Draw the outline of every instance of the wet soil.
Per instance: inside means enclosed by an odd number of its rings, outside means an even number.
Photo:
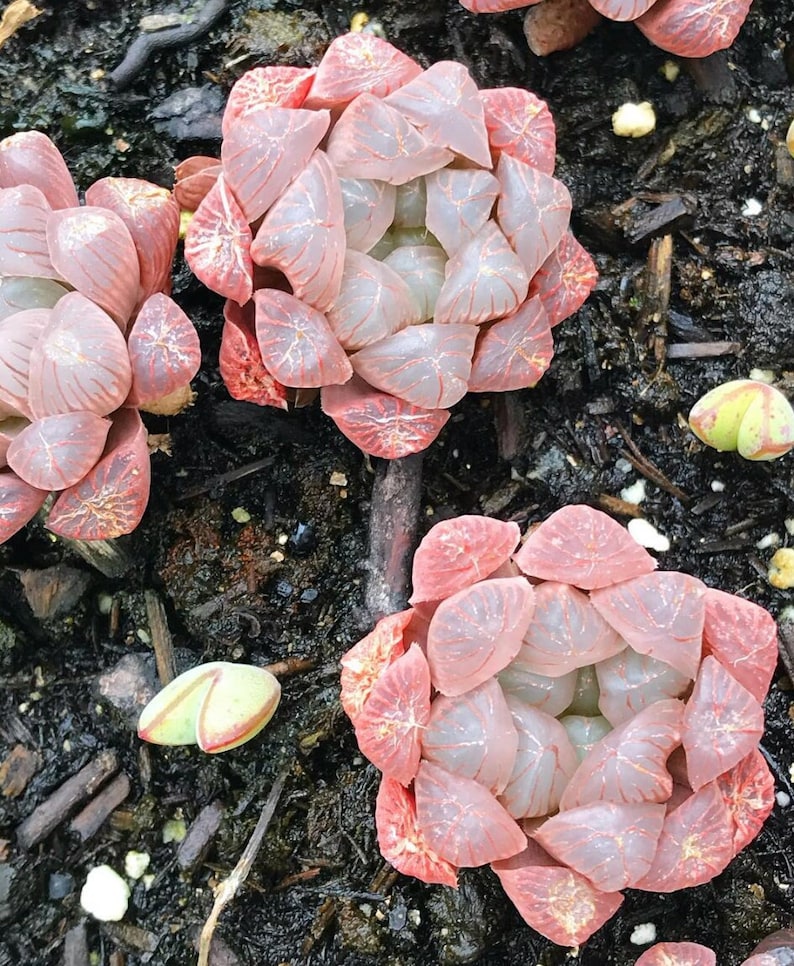
[[[0,902],[0,966],[78,963],[69,931],[82,922],[93,963],[182,965],[195,962],[193,939],[212,906],[212,886],[235,865],[276,776],[286,767],[286,786],[250,880],[220,920],[227,963],[563,964],[630,966],[641,952],[629,939],[636,925],[653,922],[660,938],[698,940],[715,948],[720,966],[739,965],[761,936],[794,920],[791,807],[779,803],[761,835],[718,880],[672,896],[629,892],[621,912],[574,957],[528,930],[486,870],[465,872],[458,892],[385,875],[373,832],[375,770],[361,759],[338,702],[338,657],[367,628],[362,603],[372,468],[314,407],[286,415],[230,402],[217,373],[221,302],[197,286],[179,261],[174,293],[200,328],[205,357],[195,407],[179,418],[149,422],[151,431],[171,433],[171,456],[155,453],[152,502],[141,529],[124,545],[133,565],[111,580],[32,524],[0,551],[0,762],[18,745],[37,757],[35,773],[20,792],[0,802]],[[643,475],[648,489],[642,512],[673,544],[660,563],[783,612],[792,594],[769,587],[765,565],[794,517],[794,458],[758,465],[700,447],[682,419],[699,393],[760,366],[790,389],[794,366],[794,170],[782,144],[794,107],[794,10],[788,1],[756,0],[718,88],[703,92],[685,65],[674,82],[660,72],[667,59],[629,25],[606,24],[575,51],[539,61],[525,51],[519,13],[474,19],[453,0],[413,3],[384,0],[367,9],[394,42],[426,64],[445,56],[466,62],[481,86],[526,85],[548,100],[558,123],[559,173],[575,195],[575,230],[599,263],[601,281],[586,307],[556,330],[557,357],[537,390],[520,394],[508,410],[490,399],[466,398],[425,460],[421,526],[459,512],[484,512],[527,524],[572,501],[603,505]],[[155,4],[40,0],[41,13],[0,52],[0,134],[37,126],[56,138],[82,187],[101,175],[136,175],[169,184],[174,163],[190,154],[216,152],[217,110],[233,80],[254,63],[312,63],[356,10],[322,3],[234,2],[204,38],[154,56],[124,92],[113,90],[107,80]],[[258,741],[225,756],[141,747],[129,719],[98,691],[98,678],[130,656],[151,667],[146,591],[162,599],[181,667],[218,658],[265,664],[291,657],[311,658],[313,668],[285,679],[282,707]],[[104,749],[113,749],[131,784],[128,797],[94,836],[83,843],[62,824],[28,852],[19,848],[14,830],[51,792]],[[130,849],[150,854],[152,881],[135,885],[124,927],[84,920],[78,895],[88,869],[103,862],[120,870]],[[685,199],[672,232],[671,310],[655,318],[649,288],[647,218],[672,197]],[[768,700],[765,746],[780,792],[790,793],[792,684],[781,670]],[[86,577],[60,616],[36,618],[23,589],[22,576],[64,562]],[[205,856],[184,872],[161,834],[168,819],[194,820],[203,807],[218,802],[224,816]],[[640,141],[619,140],[611,133],[610,114],[623,101],[646,99],[657,107],[658,131]],[[671,345],[705,340],[736,343],[730,354],[715,358],[666,358]],[[219,475],[258,461],[259,472],[225,483]],[[234,509],[245,508],[250,522],[235,522]],[[494,418],[505,430],[500,452]]]

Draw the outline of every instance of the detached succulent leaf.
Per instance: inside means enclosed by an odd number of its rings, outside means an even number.
[[[721,385],[709,391],[695,405],[689,413],[690,429],[706,444],[722,451],[738,451],[744,458],[752,460],[770,460],[782,456],[794,447],[794,409],[782,393],[768,384],[753,380],[736,380]]]
[[[206,753],[216,753],[234,748],[252,739],[264,728],[274,714],[280,699],[281,688],[276,678],[263,668],[226,662],[211,662],[194,668],[178,676],[153,698],[142,712],[138,724],[138,736],[152,743],[166,745],[196,744]]]

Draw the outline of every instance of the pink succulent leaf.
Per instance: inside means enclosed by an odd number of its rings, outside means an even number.
[[[527,924],[552,942],[562,946],[578,946],[583,943],[611,918],[624,901],[621,893],[606,893],[596,889],[585,877],[556,863],[534,842],[530,841],[526,849],[514,857],[491,864],[507,895]]]
[[[433,699],[429,720],[421,738],[422,758],[439,766],[454,775],[474,780],[497,796],[501,794],[513,773],[519,738],[510,710],[497,681],[492,678],[456,699],[441,695]],[[513,815],[507,803],[502,802]]]
[[[222,120],[222,137],[227,137],[234,126],[241,119],[265,106],[288,108],[300,108],[312,86],[316,72],[316,68],[310,68],[283,66],[269,66],[250,69],[236,81],[229,94]]]
[[[731,676],[713,656],[704,658],[684,716],[683,745],[686,753],[689,781],[692,788],[697,790],[737,764],[757,746],[763,733],[764,723],[763,709],[757,699]]]
[[[28,400],[33,416],[40,417],[78,411],[90,411],[101,417],[110,414],[125,402],[131,386],[132,374],[126,341],[111,317],[90,299],[78,292],[71,292],[62,298],[51,311],[50,320],[39,336],[30,353]]]
[[[339,178],[342,195],[347,248],[366,253],[382,238],[394,219],[396,196],[396,187],[385,182],[365,179]]]
[[[606,892],[614,892],[634,885],[643,878],[651,867],[665,820],[664,805],[651,803],[622,804],[607,802],[597,802],[559,813],[545,821],[534,834],[534,838],[553,856],[586,877],[596,888]]]
[[[46,225],[51,209],[42,192],[34,186],[25,184],[17,187],[0,189],[0,276],[22,276],[54,279],[58,274],[52,265],[47,244]]]
[[[602,715],[565,714],[560,720],[566,731],[575,750],[580,763],[585,759],[599,741],[611,732],[612,726]]]
[[[47,235],[52,262],[59,275],[81,294],[96,304],[115,319],[120,329],[126,332],[126,325],[139,298],[140,272],[137,250],[129,231],[120,217],[112,211],[92,206],[86,206],[53,211],[48,218]]]
[[[306,106],[313,109],[342,107],[359,95],[363,90],[379,98],[384,97],[420,74],[422,69],[416,62],[387,42],[371,34],[349,32],[333,40],[319,64],[315,78],[305,102]]]
[[[601,18],[588,0],[545,0],[529,10],[524,18],[524,33],[530,50],[537,56],[545,56],[556,51],[569,49],[575,46],[587,36],[599,22]]]
[[[10,413],[28,417],[32,416],[28,398],[31,354],[41,335],[51,322],[52,312],[49,308],[34,308],[24,310],[8,316],[0,321],[0,404]]]
[[[346,242],[344,229],[342,196],[337,176],[326,155],[317,150],[304,169],[269,209],[255,237],[250,250],[253,261],[260,266],[276,268],[285,274],[295,296],[323,313],[331,306],[339,293],[342,278]]]
[[[387,665],[374,683],[367,699],[355,720],[356,737],[361,752],[387,776],[406,786],[414,779],[419,763],[421,751],[421,736],[428,723],[430,712],[430,673],[427,660],[421,648],[413,643],[405,653],[395,658]]]
[[[201,360],[201,349],[198,335],[190,319],[170,297],[156,292],[144,302],[128,335],[127,343],[132,373],[132,385],[127,404],[136,406],[156,401],[189,384],[198,371]]]
[[[705,597],[706,611],[703,639],[704,643],[704,655],[711,654],[729,671],[732,677],[742,685],[761,703],[765,698],[777,664],[778,654],[777,628],[774,620],[765,609],[752,602],[718,590],[707,588]]]
[[[447,408],[460,401],[466,393],[477,331],[473,326],[428,324],[406,328],[358,351],[351,358],[352,365],[358,375],[376,388],[389,393],[413,405],[429,409]]]
[[[478,95],[478,89],[464,65],[451,61],[439,61],[387,97],[386,103],[397,110],[415,126],[430,143],[449,150],[484,168],[491,168],[491,158],[482,105]]]
[[[519,651],[522,638],[530,621],[535,606],[533,589],[523,577],[488,579],[461,590],[440,603],[430,623],[427,645],[427,655],[434,687],[443,694],[457,696],[480,684],[506,667]]]
[[[636,888],[653,892],[670,892],[703,884],[722,872],[735,854],[730,814],[716,783],[709,783],[687,799],[674,810],[667,814],[652,865],[645,876],[634,884]]]
[[[428,761],[421,761],[414,784],[418,823],[431,849],[456,867],[475,867],[514,855],[525,847],[526,837],[517,824],[489,791],[474,780],[450,774],[444,769]]]
[[[278,290],[264,288],[254,292],[256,335],[265,368],[283,385],[298,388],[317,388],[346,382],[352,374],[352,368],[347,356],[334,335],[324,315],[292,295]]]
[[[378,621],[374,629],[345,653],[341,660],[341,703],[349,718],[355,724],[375,685],[387,667],[405,652],[404,633],[413,615],[413,609],[408,609],[385,617]]]
[[[180,221],[179,207],[170,191],[144,180],[135,178],[104,178],[91,185],[86,192],[86,205],[110,209],[119,216],[129,231],[136,249],[140,270],[140,303],[154,293],[170,291],[172,263],[179,237]]]
[[[603,16],[611,20],[624,22],[635,20],[652,7],[657,0],[589,0],[594,9]]]
[[[600,614],[614,627],[633,649],[670,665],[694,681],[700,663],[705,610],[705,586],[696,578],[677,572],[659,572],[630,579],[619,585],[595,590],[591,595],[591,601]]]
[[[526,298],[529,282],[522,263],[495,222],[489,220],[473,239],[457,250],[447,263],[446,280],[437,300],[434,318],[437,323],[474,325],[507,315],[517,308]]]
[[[50,279],[6,276],[2,280],[0,287],[0,321],[21,311],[37,308],[51,308],[68,290],[62,285]]]
[[[665,802],[671,794],[673,781],[666,767],[667,759],[681,741],[684,707],[683,702],[676,700],[662,700],[650,706],[597,742],[579,766],[562,796],[560,807],[565,810],[600,801],[631,804]]]
[[[513,769],[499,800],[514,818],[545,816],[557,809],[564,789],[578,767],[578,757],[563,725],[553,717],[508,695],[507,701],[518,735],[518,745]]]
[[[49,494],[47,490],[39,490],[26,483],[10,470],[5,469],[0,472],[0,544],[5,542],[29,522],[43,505]]]
[[[224,309],[224,324],[219,355],[219,369],[224,382],[232,398],[251,402],[261,406],[268,405],[285,410],[288,406],[286,390],[269,372],[264,366],[256,337],[254,323],[255,310],[253,300],[242,307],[232,299],[227,299]]]
[[[185,258],[192,272],[209,288],[243,305],[250,299],[253,291],[253,264],[250,252],[252,233],[245,216],[230,190],[224,177],[220,175],[201,202],[190,223],[185,238]]]
[[[555,717],[567,709],[573,700],[577,681],[577,672],[573,671],[566,675],[554,678],[535,674],[522,666],[520,654],[497,676],[503,690],[508,697],[514,697],[524,703]]]
[[[110,427],[110,422],[91,412],[71,412],[65,414],[49,416],[34,421],[18,434],[9,447],[7,454],[8,464],[17,475],[31,486],[44,490],[63,490],[81,480],[96,464],[102,454]]]
[[[568,227],[572,204],[568,189],[557,179],[512,157],[504,152],[497,163],[496,174],[501,186],[501,192],[497,205],[497,219],[502,230],[519,257],[528,278],[532,278],[560,242]]]
[[[496,162],[503,152],[548,175],[553,175],[556,155],[556,138],[554,121],[545,102],[523,88],[506,87],[493,89],[483,89],[479,93],[484,109],[484,119],[489,138],[490,147]]]
[[[443,599],[489,576],[509,559],[519,540],[520,532],[517,524],[479,515],[463,515],[434,525],[421,541],[413,559],[411,603]]]
[[[400,872],[428,883],[436,883],[457,888],[457,869],[452,864],[441,858],[430,848],[422,832],[417,817],[414,792],[392,779],[383,775],[376,800],[375,815],[379,848],[384,859]]]
[[[539,296],[547,314],[550,326],[554,327],[579,309],[596,283],[598,274],[593,260],[569,230],[530,281],[529,296]]]
[[[18,435],[30,424],[28,420],[22,417],[8,416],[0,420],[0,468],[7,466],[7,453],[9,448]]]
[[[583,505],[564,507],[552,514],[531,532],[513,559],[525,574],[531,577],[568,583],[586,590],[604,587],[653,571],[657,565],[655,559],[634,541],[625,529],[605,513]]]
[[[541,0],[460,0],[462,6],[471,12],[479,14],[482,13],[497,13],[527,6],[531,4],[541,2]]]
[[[426,223],[429,230],[441,243],[448,255],[452,255],[465,244],[475,238],[489,220],[490,214],[499,192],[499,182],[488,170],[444,168],[426,176],[427,194]]]
[[[550,365],[554,352],[553,340],[546,313],[539,299],[530,298],[506,317],[481,327],[476,344],[469,384],[469,392],[506,391],[534,387]]]
[[[345,385],[322,387],[321,398],[323,411],[334,421],[341,432],[366,454],[382,458],[395,459],[424,450],[432,443],[450,417],[449,411],[444,409],[429,409],[413,406],[387,393],[380,392],[367,385],[363,380],[355,376]]]
[[[634,966],[716,966],[717,960],[714,952],[701,944],[692,942],[666,942],[656,944],[644,952],[636,962]]]
[[[401,185],[443,167],[453,159],[453,154],[446,149],[432,144],[426,139],[405,119],[401,113],[370,93],[362,93],[344,112],[333,128],[328,138],[327,153],[341,178],[376,179],[395,185]]]
[[[62,492],[56,501],[47,521],[47,527],[60,536],[84,540],[110,539],[130,532],[139,524],[148,502],[151,474],[146,430],[137,411],[132,409],[123,409],[115,414],[103,457],[92,471],[77,484]]]
[[[63,157],[53,142],[43,133],[36,131],[28,131],[15,134],[0,141],[0,188],[8,188],[26,184],[36,187],[43,193],[52,209],[75,208],[79,203],[74,184]]]
[[[794,946],[794,929],[786,928],[778,930],[764,938],[753,950],[753,955],[757,956],[767,953],[772,954],[773,958],[771,962],[767,960],[762,963],[756,963],[750,960],[741,966],[791,966],[791,960],[794,956],[791,951]]]
[[[262,105],[257,111],[252,110],[234,124],[222,143],[223,176],[242,210],[246,223],[254,223],[266,212],[287,186],[304,168],[328,130],[330,119],[328,111],[317,111]]]
[[[180,209],[189,212],[195,212],[204,198],[209,192],[222,172],[222,165],[218,158],[204,156],[192,156],[177,165],[175,169],[175,182],[173,190],[174,198]]]
[[[635,22],[644,35],[655,45],[680,57],[701,58],[731,46],[748,14],[752,0],[661,0]]]
[[[379,341],[410,325],[419,322],[419,310],[409,287],[402,277],[388,265],[365,254],[351,249],[346,252],[339,295],[325,315],[336,338],[347,351],[352,352]]]
[[[566,584],[547,581],[535,587],[535,609],[532,621],[524,637],[519,655],[520,662],[526,668],[538,674],[557,677],[579,668],[594,664],[621,652],[627,646],[619,635],[601,616],[592,605],[587,595]]]
[[[754,749],[734,767],[718,777],[717,784],[727,807],[732,821],[734,853],[738,853],[756,838],[775,804],[775,787],[774,778],[762,754],[758,749]]]
[[[656,702],[671,698],[681,697],[690,687],[692,679],[685,674],[662,661],[638,653],[627,646],[621,653],[599,663],[596,669],[599,687],[599,710],[615,726],[622,724]]]
[[[443,250],[433,245],[409,245],[396,247],[383,260],[383,264],[394,270],[408,286],[418,310],[417,321],[424,322],[432,319],[440,292],[444,284],[447,259]]]

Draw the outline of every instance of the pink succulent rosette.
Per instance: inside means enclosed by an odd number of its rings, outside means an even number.
[[[140,521],[149,497],[150,473],[147,434],[137,410],[175,412],[187,402],[190,381],[201,363],[198,336],[191,322],[169,296],[171,265],[179,233],[179,209],[170,192],[140,179],[105,178],[88,187],[85,206],[80,206],[73,181],[58,149],[45,134],[31,130],[0,141],[0,468],[0,543],[8,539],[32,518],[52,491],[58,493],[46,525],[58,535],[86,540],[111,538],[131,531]]]
[[[449,409],[469,391],[504,391],[534,386],[550,363],[553,352],[551,329],[578,308],[596,280],[594,264],[568,230],[571,201],[566,187],[553,176],[555,153],[554,125],[546,105],[529,92],[514,88],[479,90],[463,65],[440,61],[426,70],[384,40],[353,32],[333,41],[317,69],[266,67],[247,72],[232,89],[224,115],[221,160],[195,157],[180,165],[175,193],[180,205],[196,209],[185,239],[186,260],[200,280],[227,299],[220,362],[222,376],[233,397],[282,408],[320,393],[323,408],[348,438],[368,454],[396,459],[429,446],[449,417]]]
[[[462,6],[473,13],[495,13],[518,8],[530,7],[525,17],[524,30],[530,48],[538,57],[575,46],[604,18],[624,22],[633,22],[653,44],[677,56],[691,58],[701,58],[728,47],[733,43],[750,10],[752,0],[460,0]]]
[[[423,539],[414,557],[411,608],[384,618],[342,658],[342,704],[353,723],[360,750],[384,773],[375,808],[379,842],[384,857],[398,870],[426,881],[455,886],[458,868],[490,864],[526,923],[557,944],[578,946],[619,908],[625,887],[666,893],[710,881],[757,835],[773,804],[773,779],[758,747],[763,729],[763,703],[777,660],[777,628],[769,613],[754,603],[708,587],[688,574],[656,571],[656,561],[607,515],[586,506],[568,506],[533,529],[520,547],[518,525],[469,515],[436,524]]]

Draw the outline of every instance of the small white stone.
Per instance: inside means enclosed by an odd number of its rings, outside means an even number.
[[[125,872],[128,877],[134,880],[140,879],[148,869],[151,859],[149,854],[132,850],[125,855]]]
[[[777,792],[775,796],[778,806],[782,808],[787,807],[791,802],[791,798],[786,792],[781,790]]]
[[[628,531],[632,538],[641,546],[659,552],[667,552],[670,548],[670,540],[662,534],[647,520],[640,518],[634,518],[628,522]]]
[[[408,920],[413,927],[419,927],[421,923],[421,914],[419,909],[410,909],[407,914]]]
[[[762,117],[759,111],[755,108],[750,108],[747,110],[747,114],[748,120],[752,123],[757,124],[761,124]]]
[[[763,382],[770,385],[775,381],[775,374],[772,370],[757,368],[752,368],[748,374],[748,378],[757,381]]]
[[[182,842],[187,834],[187,827],[183,818],[175,818],[166,821],[163,826],[162,831],[162,840],[165,845],[171,842]]]
[[[643,502],[646,496],[646,487],[644,479],[638,479],[636,482],[620,491],[620,495],[621,499],[631,504],[638,505]]]
[[[626,459],[622,457],[616,460],[615,467],[618,472],[624,475],[628,475],[633,469],[632,464]]]
[[[756,549],[763,550],[779,546],[781,539],[779,534],[775,532],[770,532],[765,535],[756,542]]]
[[[637,945],[646,945],[655,942],[657,934],[655,923],[641,923],[636,926],[631,934],[630,939],[631,943]]]
[[[742,217],[754,217],[760,214],[763,209],[761,201],[755,198],[747,198],[742,209]]]
[[[710,486],[712,491],[716,493],[724,492],[726,486],[724,482],[716,479],[711,482]]]
[[[656,126],[656,115],[652,104],[647,101],[639,103],[627,102],[620,106],[612,115],[612,125],[614,134],[620,137],[640,138],[653,132]]]
[[[794,536],[794,517],[790,517],[785,519],[784,524],[786,530],[788,534]]]
[[[123,878],[108,865],[100,865],[90,870],[81,891],[80,902],[84,910],[100,921],[113,922],[120,921],[127,912],[130,890]]]

